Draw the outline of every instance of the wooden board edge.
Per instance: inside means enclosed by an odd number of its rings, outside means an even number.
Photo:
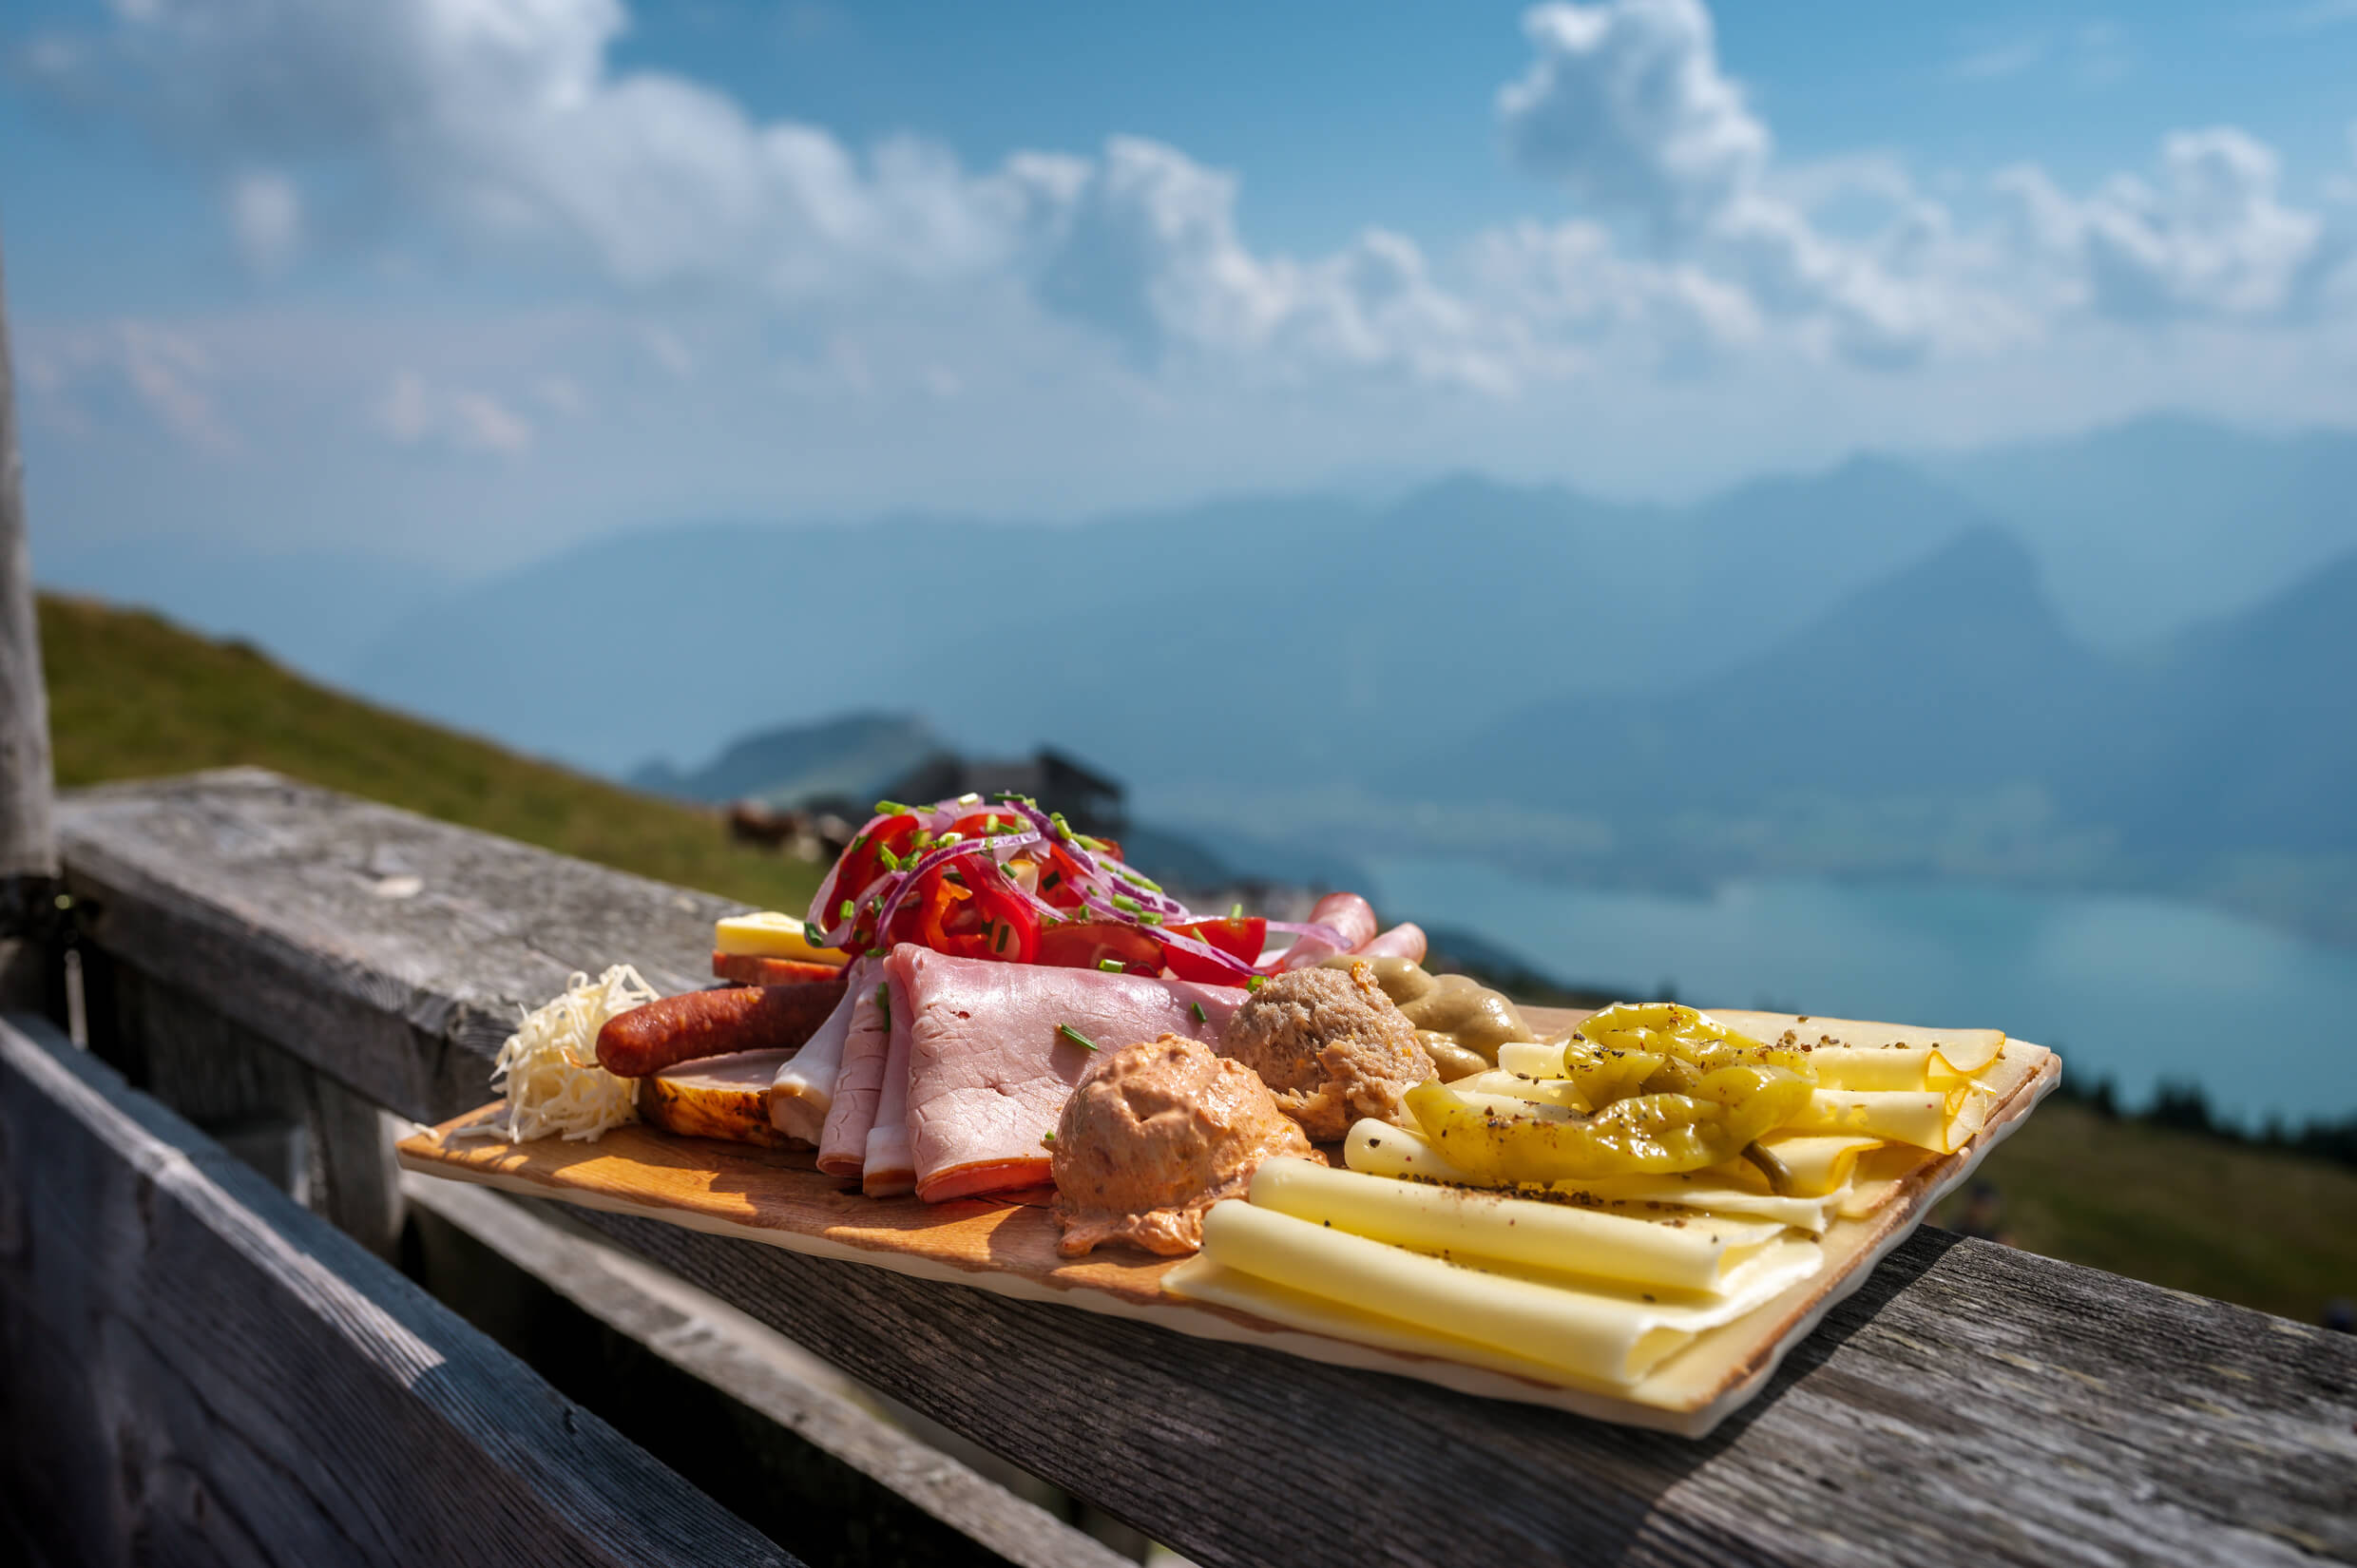
[[[2049,1051],[2036,1071],[2003,1101],[1973,1140],[1926,1170],[1939,1173],[1913,1193],[1861,1221],[1874,1228],[1873,1239],[1835,1274],[1799,1282],[1787,1296],[1756,1310],[1767,1313],[1782,1305],[1789,1315],[1703,1400],[1685,1405],[1652,1404],[1532,1380],[1439,1358],[1417,1356],[1294,1329],[1225,1308],[1171,1301],[1135,1302],[1086,1285],[1056,1286],[1003,1270],[977,1268],[795,1231],[748,1225],[667,1205],[650,1204],[444,1160],[423,1138],[404,1138],[396,1154],[403,1168],[427,1176],[466,1181],[526,1196],[548,1198],[832,1260],[854,1262],[929,1281],[967,1286],[1015,1299],[1050,1303],[1170,1329],[1193,1337],[1271,1348],[1328,1365],[1391,1373],[1464,1393],[1557,1408],[1592,1419],[1700,1439],[1763,1390],[1792,1348],[1813,1332],[1832,1308],[1859,1290],[1883,1259],[1911,1233],[1927,1212],[1970,1176],[1989,1151],[2004,1140],[2060,1080],[2060,1057]]]

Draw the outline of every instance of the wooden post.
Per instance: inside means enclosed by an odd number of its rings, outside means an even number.
[[[30,567],[5,301],[5,273],[0,271],[0,1005],[44,1005],[49,990],[47,969],[58,867],[52,827],[52,777],[46,701]]]

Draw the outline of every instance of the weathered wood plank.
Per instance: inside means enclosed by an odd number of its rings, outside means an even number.
[[[756,1321],[615,1248],[611,1242],[552,1222],[540,1206],[516,1203],[478,1188],[405,1174],[401,1182],[411,1208],[448,1223],[667,1363],[760,1415],[879,1486],[896,1510],[938,1525],[929,1533],[885,1524],[900,1550],[870,1538],[858,1555],[866,1560],[931,1560],[965,1554],[1036,1568],[1122,1568],[1126,1558],[879,1416],[843,1376]],[[828,1513],[842,1514],[848,1501],[839,1472],[810,1477],[813,1485],[831,1482],[838,1495],[765,1499],[771,1506],[809,1508],[814,1532]],[[814,1562],[826,1555],[798,1536],[783,1538]],[[852,1518],[842,1527],[873,1533],[876,1523]]]
[[[2357,1344],[2265,1316],[1977,1243],[1919,1235],[1798,1351],[1762,1400],[1702,1444],[1641,1434],[1096,1317],[606,1215],[597,1226],[929,1415],[1206,1561],[2250,1562],[2357,1553]],[[432,1034],[429,1023],[494,1016],[551,993],[563,970],[628,958],[692,981],[712,900],[666,903],[669,889],[311,792],[244,775],[120,790],[62,802],[60,832],[76,889],[108,900],[102,937],[118,960],[159,971],[182,961],[158,944],[195,930],[215,947],[174,980],[229,1012],[241,1006],[240,953],[280,965],[289,997],[251,1015],[297,1035],[310,986],[333,992],[341,1016],[379,1015],[349,1040],[307,1046],[349,1081],[424,1083],[413,1064],[460,1033]],[[384,905],[352,870],[355,824],[397,832],[406,870],[446,889],[462,917],[438,926]]]
[[[0,879],[54,876],[56,862],[51,820],[53,782],[23,488],[23,463],[16,416],[4,269],[0,267]]]
[[[53,780],[23,489],[23,465],[16,419],[4,269],[0,269],[0,1005],[46,1005],[50,985],[47,947],[21,928],[40,913],[57,867],[51,817]]]
[[[24,1531],[59,1562],[421,1563],[788,1563],[791,1559],[375,1260],[37,1021],[21,1015],[0,1022],[0,1477]]]
[[[60,840],[90,938],[120,962],[215,1007],[221,1015],[386,1107],[417,1120],[443,1120],[487,1098],[489,1064],[527,1002],[535,1005],[562,988],[569,973],[630,961],[665,992],[710,984],[710,922],[738,906],[250,770],[227,770],[181,779],[76,792],[60,805]]]
[[[584,1219],[872,1382],[1206,1562],[1523,1563],[2293,1563],[2309,1551],[2357,1556],[2357,1345],[2341,1336],[1940,1233],[1919,1233],[1792,1358],[1767,1395],[1699,1444],[1146,1329],[1099,1317],[802,1257],[623,1216],[590,1214]]]

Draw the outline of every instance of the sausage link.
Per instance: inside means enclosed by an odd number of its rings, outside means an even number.
[[[1354,957],[1396,957],[1420,965],[1428,954],[1428,936],[1421,927],[1411,923],[1402,923],[1362,944],[1351,951]]]
[[[1354,950],[1376,937],[1378,927],[1375,911],[1365,898],[1355,893],[1337,892],[1328,894],[1317,901],[1311,913],[1311,922],[1331,926],[1346,938],[1346,950]]]
[[[602,1027],[596,1043],[599,1061],[607,1071],[623,1078],[642,1078],[685,1061],[755,1049],[799,1048],[842,999],[846,984],[839,978],[834,982],[771,986],[729,986],[667,997],[614,1017]]]

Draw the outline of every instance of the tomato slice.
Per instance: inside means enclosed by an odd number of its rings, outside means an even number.
[[[881,851],[886,849],[905,859],[919,829],[916,816],[904,813],[884,818],[864,833],[846,851],[837,869],[834,889],[834,908],[824,911],[829,928],[840,918],[841,904],[847,900],[858,906],[885,868]],[[851,937],[844,945],[854,953],[872,945],[874,912],[861,908]]]
[[[1036,963],[1044,966],[1097,969],[1106,959],[1119,963],[1126,972],[1150,975],[1159,974],[1166,954],[1160,945],[1140,927],[1110,922],[1098,921],[1051,925],[1038,930]]]
[[[1251,966],[1257,963],[1266,942],[1267,921],[1262,917],[1232,917],[1173,927],[1173,930],[1192,936]],[[1176,947],[1164,948],[1162,958],[1176,978],[1208,984],[1236,985],[1241,977],[1211,961]]]

